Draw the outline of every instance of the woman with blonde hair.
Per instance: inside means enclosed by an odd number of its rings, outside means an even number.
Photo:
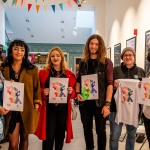
[[[50,51],[48,56],[46,65],[39,71],[39,75],[41,86],[41,94],[43,102],[43,105],[41,109],[41,114],[38,127],[36,133],[35,133],[39,138],[43,140],[42,149],[45,150],[53,150],[54,144],[55,141],[55,150],[62,150],[65,136],[65,131],[67,131],[66,138],[66,143],[70,143],[71,139],[73,138],[71,120],[71,104],[70,99],[75,98],[75,91],[74,89],[76,80],[75,77],[74,73],[69,70],[68,71],[67,65],[65,61],[63,52],[59,47],[55,47],[50,50]],[[51,90],[49,86],[50,84],[50,79],[51,77],[58,78],[69,78],[68,85],[68,94],[67,103],[49,103],[49,94],[52,89]],[[41,127],[42,123],[44,125]]]

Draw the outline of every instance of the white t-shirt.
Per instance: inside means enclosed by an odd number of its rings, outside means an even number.
[[[138,122],[139,106],[137,96],[137,92],[139,80],[131,79],[118,79],[119,83],[119,87],[118,87],[116,92],[114,96],[116,103],[117,114],[116,115],[115,122],[119,124],[120,123],[124,123],[130,125],[134,125],[132,126],[138,127]]]

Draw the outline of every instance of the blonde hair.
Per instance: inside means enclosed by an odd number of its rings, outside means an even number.
[[[61,57],[61,68],[62,72],[65,72],[68,68],[66,61],[65,62],[63,51],[62,52],[61,48],[57,47],[54,47],[49,51],[46,63],[46,65],[42,68],[46,70],[49,68],[53,68],[53,65],[51,61],[51,55],[53,51],[58,51]]]
[[[82,56],[82,59],[86,64],[87,62],[90,58],[90,52],[89,45],[92,39],[97,39],[99,44],[97,54],[97,60],[102,63],[105,64],[106,56],[105,58],[106,54],[106,49],[104,41],[101,36],[97,35],[98,34],[94,34],[92,35],[88,38],[85,46],[84,49]]]

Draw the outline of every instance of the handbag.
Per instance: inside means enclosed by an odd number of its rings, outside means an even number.
[[[71,105],[72,109],[71,114],[72,112],[72,120],[75,120],[77,117],[77,113],[75,105],[73,100],[72,99]]]

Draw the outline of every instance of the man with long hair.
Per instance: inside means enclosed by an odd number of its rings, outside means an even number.
[[[87,41],[83,52],[83,56],[81,62],[80,61],[77,77],[76,90],[77,96],[77,100],[80,102],[79,107],[81,115],[81,120],[83,125],[85,141],[87,150],[93,150],[94,148],[93,131],[92,133],[93,125],[93,116],[95,119],[97,138],[98,150],[105,150],[106,146],[106,133],[105,129],[106,123],[106,117],[109,115],[110,111],[110,103],[112,95],[113,87],[113,65],[110,59],[106,58],[106,49],[105,44],[103,40],[99,35],[95,34],[91,36],[90,36]],[[98,96],[99,98],[95,100],[83,100],[81,88],[82,87],[81,82],[81,77],[87,75],[91,75],[93,74],[97,74],[98,82]]]

